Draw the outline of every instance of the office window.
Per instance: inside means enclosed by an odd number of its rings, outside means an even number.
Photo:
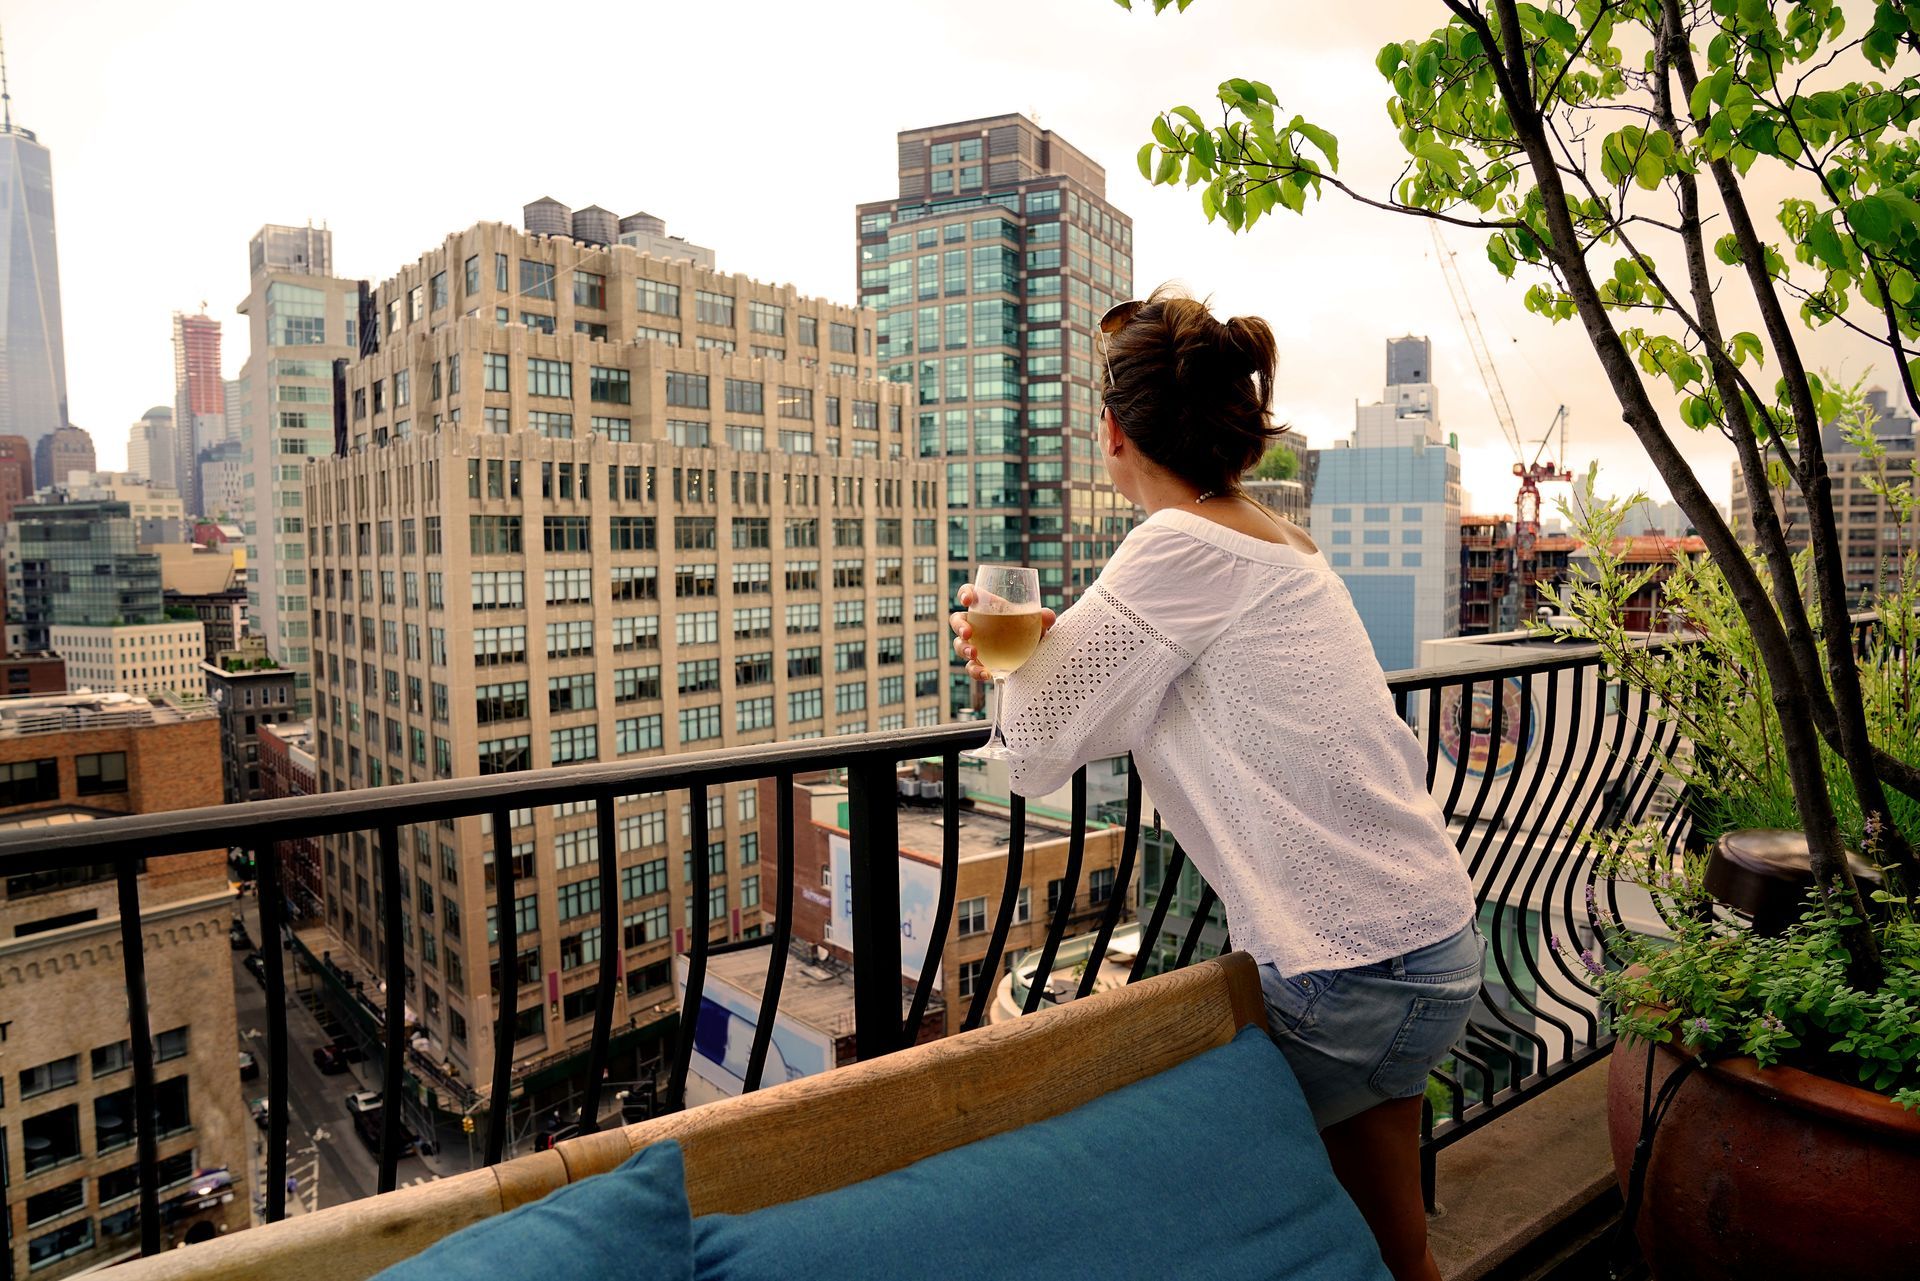
[[[735,326],[735,299],[730,295],[701,290],[696,290],[696,318],[699,323],[731,328]]]
[[[679,713],[679,731],[681,744],[685,744],[721,737],[722,710],[719,705],[682,709]]]
[[[79,794],[88,795],[123,792],[127,790],[126,753],[122,752],[75,755],[76,787]]]
[[[662,716],[656,714],[618,720],[615,724],[617,753],[624,755],[644,750],[658,750],[663,744]]]
[[[749,327],[753,332],[777,336],[785,336],[785,310],[781,305],[755,301],[749,302]]]
[[[576,306],[597,309],[605,309],[605,278],[601,275],[576,269],[573,273],[573,298]]]
[[[593,760],[597,759],[597,727],[591,724],[581,726],[550,730],[550,763],[556,765]]]
[[[631,404],[631,375],[629,370],[592,366],[590,370],[590,396],[593,401],[609,403]]]
[[[957,909],[958,933],[963,937],[983,932],[987,929],[986,898],[982,896],[960,900]]]
[[[728,413],[764,414],[764,384],[757,381],[727,378],[724,385],[724,405]]]
[[[680,310],[680,288],[676,285],[645,279],[636,279],[635,284],[637,310],[651,314],[678,317]]]

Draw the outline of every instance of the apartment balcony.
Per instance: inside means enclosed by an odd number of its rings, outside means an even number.
[[[1595,899],[1634,921],[1630,895],[1597,876],[1582,834],[1653,817],[1676,849],[1690,831],[1657,766],[1675,738],[1645,697],[1610,678],[1593,646],[1549,644],[1507,634],[1474,646],[1475,663],[1395,673],[1388,680],[1397,707],[1422,742],[1428,779],[1475,887],[1490,951],[1473,1020],[1451,1059],[1431,1076],[1422,1124],[1422,1169],[1442,1272],[1450,1278],[1534,1276],[1548,1259],[1588,1259],[1619,1209],[1605,1127],[1605,1069],[1613,1041],[1593,990],[1550,940],[1593,940]],[[487,814],[499,845],[491,894],[499,920],[512,920],[515,897],[511,810],[585,802],[597,806],[600,851],[616,852],[615,800],[680,788],[689,793],[692,850],[707,848],[707,797],[718,786],[771,778],[785,798],[796,775],[837,770],[846,782],[852,907],[852,1031],[861,1061],[907,1049],[935,1001],[960,1002],[967,1030],[1137,983],[1171,951],[1176,970],[1202,958],[1215,897],[1208,887],[1187,919],[1168,925],[1186,857],[1175,843],[1153,894],[1139,890],[1142,838],[1158,821],[1136,771],[1127,776],[1122,850],[1112,890],[1096,908],[1081,868],[1090,811],[1087,769],[1070,783],[1072,847],[1042,945],[1016,958],[1007,954],[1014,899],[989,900],[989,953],[970,996],[934,991],[955,913],[962,753],[985,741],[985,725],[961,724],[238,804],[0,833],[0,875],[13,878],[80,862],[118,869],[124,972],[106,977],[128,1005],[137,1117],[157,1116],[138,879],[210,841],[256,853],[262,941],[282,938],[285,885],[275,843],[371,832],[382,889],[386,1027],[405,1027],[401,832],[411,824]],[[367,1277],[420,1244],[390,1225],[419,1222],[449,1183],[395,1190],[403,1139],[400,1107],[381,1112],[377,1195],[287,1218],[289,950],[265,946],[266,1025],[260,1042],[266,1159],[261,1226],[213,1242],[162,1252],[154,1128],[139,1126],[141,1253],[129,1278],[305,1274],[294,1257],[327,1259],[326,1276]],[[710,942],[708,859],[694,858],[681,1008],[701,1007],[717,960],[756,952],[767,960],[757,1016],[737,1067],[743,1093],[772,1083],[768,1060],[795,923],[795,815],[783,802],[774,822],[775,889],[761,937]],[[897,782],[903,762],[941,765],[944,831],[935,933],[917,978],[903,980]],[[513,1097],[513,1058],[501,1053],[473,1116],[475,1165],[495,1166],[488,1189],[555,1168],[550,1152],[505,1160],[511,1110],[486,1101]],[[561,1157],[619,1142],[602,1120],[613,1001],[599,1001],[580,1079],[584,1094]],[[695,1051],[696,1020],[678,1021],[656,1116],[682,1110]],[[376,1052],[387,1099],[433,1072],[397,1035]],[[619,858],[599,859],[601,938],[620,939]],[[1010,799],[1009,886],[1017,886],[1026,847],[1026,798]],[[496,1043],[511,1045],[521,993],[503,983],[494,1012]],[[610,945],[598,957],[601,991],[613,990],[622,956]],[[27,1275],[17,1227],[2,1277]]]

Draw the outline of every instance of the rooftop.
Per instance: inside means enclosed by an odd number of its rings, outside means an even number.
[[[205,718],[211,713],[203,706],[188,708],[152,701],[143,696],[111,691],[99,693],[84,690],[63,695],[33,695],[0,699],[0,739],[50,733],[72,733],[99,729],[182,723]]]
[[[1003,855],[1010,846],[1012,838],[1011,823],[1006,815],[995,811],[976,808],[961,810],[959,822],[959,855],[961,862]],[[937,859],[944,847],[945,827],[941,809],[901,806],[898,819],[899,843],[902,849]],[[1030,845],[1068,836],[1068,828],[1038,819],[1030,810],[1027,822],[1027,840]]]
[[[778,1017],[837,1037],[851,1035],[855,1029],[853,970],[843,962],[814,959],[809,945],[796,941],[789,950],[778,1003]],[[720,979],[757,1000],[764,994],[768,966],[765,948],[751,948],[710,957],[708,964],[709,979]],[[902,995],[902,1016],[910,1012],[910,996]],[[929,1011],[942,1008],[937,994],[929,1003]]]

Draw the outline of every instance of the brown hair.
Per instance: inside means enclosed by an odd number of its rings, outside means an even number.
[[[1105,402],[1128,439],[1151,461],[1203,491],[1223,492],[1233,487],[1286,428],[1272,424],[1271,405],[1277,350],[1270,327],[1258,317],[1235,317],[1223,323],[1214,318],[1207,305],[1163,284],[1114,332],[1104,335]]]

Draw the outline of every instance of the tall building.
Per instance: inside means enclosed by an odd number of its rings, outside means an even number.
[[[1414,666],[1420,641],[1460,634],[1461,521],[1460,456],[1451,438],[1441,430],[1428,338],[1408,336],[1387,342],[1387,383],[1380,403],[1356,407],[1356,428],[1349,440],[1320,451],[1311,508],[1312,532],[1352,595],[1383,669],[1391,671]]]
[[[223,651],[209,651],[204,668],[208,695],[219,717],[224,800],[233,803],[265,798],[260,759],[260,731],[263,726],[294,721],[294,686],[291,671],[277,663],[268,653],[263,638],[247,634]]]
[[[0,522],[10,519],[14,505],[31,498],[35,490],[32,447],[25,437],[18,436],[0,436]]]
[[[1837,422],[1824,425],[1821,440],[1832,485],[1832,504],[1842,546],[1849,603],[1856,608],[1868,608],[1897,571],[1904,553],[1913,550],[1914,531],[1909,528],[1903,535],[1893,509],[1869,486],[1881,467],[1885,474],[1878,478],[1893,488],[1912,488],[1912,469],[1920,452],[1915,422],[1884,389],[1874,388],[1865,397],[1874,415],[1873,435],[1886,457],[1878,464],[1845,438]],[[1809,546],[1808,515],[1803,495],[1790,487],[1774,487],[1774,500],[1790,547],[1797,552]],[[1733,467],[1732,520],[1741,540],[1752,542],[1752,510],[1738,462]]]
[[[193,315],[177,312],[173,315],[175,462],[175,487],[191,515],[203,514],[197,463],[201,452],[226,436],[225,386],[221,372],[221,323],[203,314]]]
[[[247,318],[249,349],[240,381],[245,388],[241,436],[241,522],[247,549],[248,614],[251,628],[266,639],[271,654],[295,672],[300,715],[311,714],[308,578],[304,477],[306,459],[334,452],[333,363],[358,355],[358,283],[332,278],[331,233],[323,228],[266,225],[249,241],[250,291],[238,310]]]
[[[201,451],[198,462],[201,514],[215,521],[239,521],[243,519],[244,483],[247,474],[243,456],[243,446],[238,439],[228,439]]]
[[[51,649],[51,629],[56,625],[103,627],[160,622],[164,615],[159,557],[138,551],[135,526],[126,503],[49,501],[19,504],[8,527],[6,546],[9,650],[15,653],[39,653]]]
[[[874,353],[889,379],[909,387],[916,400],[914,443],[921,457],[942,460],[948,519],[948,600],[982,560],[1037,567],[1045,604],[1060,609],[1091,582],[1133,522],[1133,508],[1107,482],[1095,439],[1098,387],[1093,337],[1104,311],[1133,294],[1131,219],[1107,201],[1104,169],[1054,133],[1016,113],[905,131],[898,135],[898,195],[858,206],[856,251],[861,302],[879,312]],[[949,696],[955,707],[970,704],[974,687],[957,665],[949,671]]]
[[[0,1024],[5,1027],[5,1089],[0,1092],[0,1134],[6,1137],[0,1204],[8,1229],[0,1235],[0,1277],[64,1278],[129,1256],[139,1249],[139,1181],[132,1063],[122,971],[118,894],[110,864],[78,865],[0,879]],[[139,877],[146,983],[154,1051],[162,1244],[171,1247],[247,1228],[250,1219],[245,1175],[252,1129],[241,1106],[234,989],[226,935],[233,908],[224,847],[151,862]],[[124,695],[94,694],[0,699],[0,827],[37,827],[214,804],[220,797],[216,724],[203,712],[183,712]]]
[[[44,488],[66,484],[70,475],[76,472],[92,473],[96,466],[96,455],[90,434],[76,426],[64,425],[38,439],[34,446],[35,479],[39,487]]]
[[[67,423],[67,392],[50,152],[33,132],[15,125],[0,65],[0,221],[0,262],[5,272],[0,317],[0,434],[21,436],[33,444]]]
[[[486,222],[449,237],[376,290],[370,351],[344,373],[350,453],[310,463],[304,504],[314,658],[315,754],[323,792],[937,722],[944,652],[943,527],[938,468],[906,457],[908,388],[878,380],[860,342],[874,315],[681,261]],[[599,850],[591,806],[544,807],[512,815],[522,904],[507,969],[524,986],[515,1046],[493,1046],[489,822],[475,819],[409,833],[411,995],[433,1054],[469,1086],[485,1086],[496,1051],[522,1062],[569,1063],[585,1043],[597,1001],[613,1000],[620,1056],[653,1054],[672,1001],[669,961],[689,930],[686,799],[679,793],[621,801],[617,850]],[[764,894],[754,786],[711,794],[712,925],[717,938],[757,931]],[[325,840],[326,918],[334,955],[380,972],[373,852],[363,835]],[[622,938],[600,937],[596,861],[622,863]],[[610,994],[596,990],[600,948],[621,946],[625,981]],[[541,1076],[541,1091],[579,1071],[575,1064]]]
[[[175,443],[172,408],[163,405],[150,408],[129,430],[128,457],[128,473],[136,478],[170,489],[177,483]]]

